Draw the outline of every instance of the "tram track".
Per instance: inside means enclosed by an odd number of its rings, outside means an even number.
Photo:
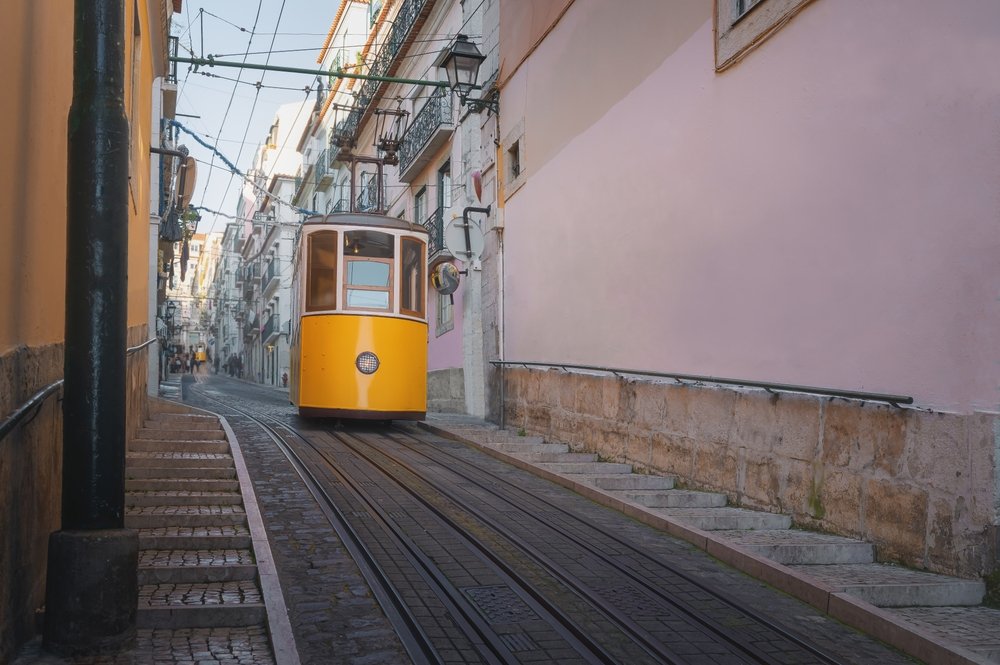
[[[322,458],[338,482],[349,488],[352,495],[361,502],[400,546],[406,557],[433,590],[460,629],[477,648],[477,654],[487,663],[498,664],[518,662],[506,640],[492,629],[461,591],[452,584],[445,573],[408,537],[392,515],[357,481],[339,469],[334,459],[296,428],[269,416],[254,415],[201,392],[201,397],[221,405],[255,422],[274,442],[288,459],[358,563],[362,573],[385,609],[405,648],[415,663],[441,663],[446,662],[393,582],[391,577],[378,562],[339,504],[312,470],[307,460],[277,432],[276,428],[264,421],[271,421],[295,437],[314,454]],[[511,588],[517,589],[530,608],[554,627],[585,663],[606,664],[622,662],[610,654],[558,608],[538,593],[500,560],[492,557],[488,548],[455,523],[449,526],[485,558],[489,558]],[[666,663],[684,663],[680,660],[659,660]]]
[[[518,514],[536,530],[571,544],[596,562],[603,574],[623,579],[630,594],[638,589],[652,613],[687,622],[686,631],[694,627],[707,639],[726,647],[720,662],[775,663],[836,663],[841,662],[741,604],[607,531],[586,539],[540,517],[555,511],[580,522],[580,518],[558,505],[512,485],[509,481],[439,447],[431,446],[408,430],[397,427],[372,435],[327,429],[306,432],[271,416],[251,413],[211,397],[201,395],[252,420],[275,442],[300,476],[357,563],[415,663],[444,663],[439,647],[406,603],[405,594],[398,588],[342,506],[356,504],[363,507],[371,522],[392,538],[402,554],[431,590],[485,663],[517,662],[507,637],[497,634],[468,598],[406,532],[391,509],[367,488],[372,483],[355,476],[360,468],[346,469],[334,448],[338,447],[407,495],[488,565],[538,616],[544,618],[573,649],[579,662],[596,663],[631,662],[609,651],[531,582],[448,513],[464,513],[511,545],[597,611],[653,663],[692,663],[688,654],[671,646],[675,642],[648,628],[648,617],[636,619],[609,599],[606,590],[593,587],[495,515],[477,506],[454,488],[471,485],[495,502]],[[725,608],[713,610],[715,616],[665,593],[649,576],[621,564],[618,557],[606,555],[593,543],[612,541],[648,566],[711,595]],[[743,628],[749,625],[758,632],[763,628],[784,644],[780,653],[758,647]],[[447,483],[426,472],[412,456],[456,474],[456,482]],[[448,510],[427,498],[427,489],[416,488],[415,479],[454,506]],[[313,471],[318,465],[326,469],[323,479]],[[341,497],[327,490],[333,485],[340,486]]]
[[[650,595],[693,620],[753,662],[774,663],[774,654],[755,648],[746,635],[727,628],[723,622],[736,623],[731,615],[722,621],[713,619],[692,605],[669,595],[646,578],[621,565],[618,558],[609,556],[600,548],[594,547],[592,540],[582,538],[539,517],[543,512],[539,507],[558,512],[604,538],[613,541],[649,566],[657,567],[719,600],[739,616],[769,630],[815,658],[812,662],[834,664],[840,662],[762,615],[749,610],[720,590],[704,583],[652,556],[611,532],[600,530],[559,505],[524,490],[460,457],[435,447],[433,456],[405,441],[387,434],[386,438],[431,461],[454,472],[464,484],[472,483],[498,501],[502,501],[520,512],[540,529],[554,531],[599,561],[603,571],[614,571],[639,587],[642,593]],[[608,607],[608,600],[595,590],[588,587],[530,543],[485,512],[476,508],[455,492],[452,486],[423,477],[435,489],[524,551],[562,581],[600,608]],[[636,639],[653,648],[664,662],[685,662],[621,611],[606,611],[609,617]],[[398,457],[379,450],[416,476],[421,476],[419,469]],[[397,426],[394,431],[411,440],[422,441]],[[513,501],[508,493],[519,493],[527,504]],[[488,478],[490,482],[477,481],[475,475]],[[455,471],[455,464],[460,464],[464,472]]]

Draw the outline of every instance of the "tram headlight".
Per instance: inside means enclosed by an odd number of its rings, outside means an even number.
[[[368,375],[372,374],[378,369],[380,362],[377,356],[373,353],[369,351],[365,351],[358,355],[356,359],[356,368],[362,373]]]

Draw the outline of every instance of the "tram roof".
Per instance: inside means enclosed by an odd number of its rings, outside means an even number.
[[[408,222],[404,220],[389,216],[363,213],[333,213],[325,215],[318,215],[307,218],[302,225],[319,225],[362,226],[392,229],[421,233],[427,233],[426,229],[421,225]]]

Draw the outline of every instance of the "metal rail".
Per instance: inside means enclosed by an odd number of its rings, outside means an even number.
[[[39,408],[42,402],[61,388],[64,383],[64,379],[60,379],[49,384],[35,393],[0,424],[0,440],[16,428],[25,417],[35,409]],[[154,337],[136,346],[126,348],[126,356],[131,355],[158,340]]]
[[[912,396],[845,390],[790,384],[675,373],[670,373],[553,362],[509,361],[494,360],[489,363],[502,368],[510,366],[537,367],[551,367],[565,370],[572,369],[609,373],[618,376],[631,375],[673,379],[679,383],[689,382],[694,383],[711,383],[743,387],[760,388],[770,392],[791,392],[887,403],[898,408],[902,404],[913,404]]]

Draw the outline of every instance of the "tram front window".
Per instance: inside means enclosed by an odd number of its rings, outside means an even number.
[[[391,267],[389,263],[354,259],[347,262],[347,280],[346,299],[348,308],[375,309],[388,310],[390,306],[389,289],[390,285]]]

